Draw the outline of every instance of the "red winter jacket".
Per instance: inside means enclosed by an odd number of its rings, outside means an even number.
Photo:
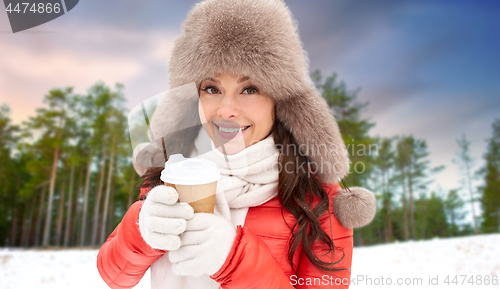
[[[330,273],[321,271],[311,264],[300,246],[296,249],[294,257],[294,271],[289,263],[288,258],[288,242],[291,236],[291,230],[284,221],[284,218],[291,227],[296,219],[285,209],[283,218],[281,214],[281,207],[277,197],[257,207],[253,207],[248,210],[244,227],[238,226],[237,234],[230,253],[221,269],[210,277],[226,288],[348,288],[350,273],[353,247],[352,240],[353,230],[342,226],[334,215],[327,212],[320,217],[321,227],[332,239],[336,248],[334,260],[339,260],[344,253],[343,259],[335,266],[348,269]],[[151,265],[167,251],[152,249],[141,237],[138,225],[138,217],[143,201],[137,201],[129,209],[120,223],[101,247],[97,259],[97,266],[102,279],[112,288],[131,288],[137,284]],[[326,191],[331,198],[337,193],[340,187],[336,185],[323,185]],[[316,256],[321,257],[326,251],[324,247],[319,245],[315,250]],[[331,206],[329,212],[334,212]]]

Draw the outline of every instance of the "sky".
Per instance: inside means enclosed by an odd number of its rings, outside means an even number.
[[[500,116],[500,1],[426,0],[357,0],[314,0],[306,1],[294,0],[286,2],[298,24],[299,33],[308,56],[310,71],[319,69],[325,77],[335,72],[351,91],[358,90],[357,101],[369,103],[361,116],[377,124],[369,133],[379,136],[412,135],[427,142],[432,166],[446,165],[446,169],[437,175],[431,188],[445,193],[450,189],[463,187],[457,165],[452,162],[458,147],[455,141],[464,134],[471,142],[471,152],[476,161],[474,171],[482,167],[487,138],[492,134],[491,123]],[[99,79],[110,85],[119,82],[124,84],[128,107],[132,108],[143,100],[168,89],[167,63],[175,37],[181,33],[181,24],[196,1],[95,1],[80,1],[75,8],[57,19],[26,31],[12,34],[5,10],[0,12],[0,102],[10,105],[13,122],[18,124],[35,114],[35,109],[43,106],[42,97],[52,88],[73,86],[76,93],[83,93]]]

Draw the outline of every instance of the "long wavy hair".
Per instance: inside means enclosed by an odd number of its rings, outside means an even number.
[[[293,173],[286,169],[281,169],[279,173],[278,188],[278,196],[281,206],[281,212],[284,221],[284,210],[289,211],[295,218],[295,224],[287,224],[293,234],[289,241],[288,254],[288,260],[294,269],[293,258],[298,245],[302,245],[304,253],[312,264],[321,270],[330,271],[341,271],[347,269],[333,267],[344,258],[344,252],[338,261],[334,261],[337,249],[329,235],[321,228],[319,219],[323,214],[328,213],[328,218],[332,218],[330,210],[331,200],[320,182],[315,175],[311,174],[309,168],[310,160],[305,154],[297,153],[299,147],[292,134],[275,116],[275,120],[272,132],[276,147],[280,152],[278,160],[280,168],[294,167]],[[138,187],[153,187],[160,184],[160,175],[163,168],[150,168],[142,177],[143,181]],[[178,152],[188,156],[193,146],[195,134],[181,133],[177,136],[183,139],[176,143]],[[314,249],[321,247],[327,249],[327,260],[322,256],[317,256]],[[319,198],[319,203],[313,207],[314,198]],[[308,169],[298,169],[304,166]],[[199,127],[192,130],[199,131]],[[291,146],[294,150],[288,150]]]

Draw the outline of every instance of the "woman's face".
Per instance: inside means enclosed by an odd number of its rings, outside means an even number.
[[[207,123],[210,136],[214,142],[218,147],[221,143],[234,142],[239,142],[240,149],[234,149],[235,147],[233,143],[233,150],[225,153],[233,154],[262,140],[271,132],[274,122],[274,100],[269,96],[265,94],[247,77],[237,76],[229,74],[221,74],[202,81],[200,89],[200,100]]]

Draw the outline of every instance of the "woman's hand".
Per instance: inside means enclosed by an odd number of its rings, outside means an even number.
[[[192,207],[186,203],[177,203],[178,197],[177,191],[171,187],[162,185],[154,188],[148,194],[139,214],[139,228],[143,239],[153,248],[163,250],[177,250],[181,245],[181,241],[179,235],[186,230],[186,221],[192,218],[194,214]]]
[[[225,262],[231,250],[235,238],[237,234],[236,228],[228,221],[219,215],[203,213],[196,213],[192,219],[188,220],[185,232],[180,236],[181,246],[178,250],[169,252],[169,259],[173,264],[172,271],[178,275],[186,275],[199,276],[205,274],[212,275],[218,271]]]

